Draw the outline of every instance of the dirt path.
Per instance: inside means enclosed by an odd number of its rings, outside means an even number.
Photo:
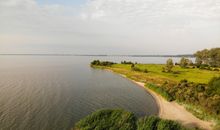
[[[159,117],[166,119],[175,120],[179,122],[185,126],[188,127],[196,127],[194,126],[201,128],[205,130],[211,130],[213,124],[211,122],[203,121],[197,118],[189,112],[182,106],[178,104],[175,102],[169,102],[167,101],[162,97],[160,95],[149,89],[144,86],[146,84],[139,82],[133,81],[133,82],[146,89],[155,99],[159,107]]]

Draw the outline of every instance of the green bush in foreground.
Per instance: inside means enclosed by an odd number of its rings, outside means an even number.
[[[108,110],[100,110],[88,116],[77,123],[75,127],[76,130],[135,130],[136,128],[136,120],[137,120],[133,113],[128,112],[120,109],[115,110],[111,110],[107,109]]]
[[[134,115],[134,114],[120,109],[112,110],[109,109],[105,110],[100,110],[88,116],[80,121],[76,124],[74,129],[77,130],[189,130],[185,128],[178,123],[174,121],[168,120],[164,120],[154,116],[152,116],[141,118],[138,121],[137,119]]]

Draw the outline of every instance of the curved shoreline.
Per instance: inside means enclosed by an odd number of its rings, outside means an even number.
[[[159,117],[165,119],[175,120],[179,122],[183,125],[190,128],[194,127],[198,127],[205,130],[211,130],[213,126],[213,124],[212,122],[204,121],[200,119],[199,119],[189,112],[182,106],[175,102],[176,101],[170,102],[166,101],[163,97],[151,90],[145,87],[145,83],[139,82],[136,81],[131,79],[126,76],[119,73],[117,73],[109,69],[104,69],[106,70],[117,74],[120,75],[125,78],[129,80],[139,86],[145,89],[148,93],[152,95],[156,102],[158,106],[159,113],[158,114]]]

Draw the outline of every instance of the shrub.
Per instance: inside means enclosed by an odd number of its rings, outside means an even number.
[[[116,64],[116,63],[108,61],[103,61],[95,60],[91,62],[91,66],[95,66],[93,65],[98,66],[110,66],[114,64]]]
[[[172,59],[168,59],[166,63],[165,72],[171,72],[173,67],[174,67],[173,60]]]
[[[180,61],[180,65],[182,68],[186,68],[189,62],[189,59],[187,59],[183,57],[182,57]]]
[[[186,130],[186,128],[182,127],[179,123],[169,120],[160,120],[157,126],[157,130]]]
[[[129,61],[121,61],[121,64],[135,64],[133,62]]]
[[[135,66],[131,68],[133,71],[137,71],[141,72],[141,69]]]
[[[135,114],[119,109],[113,110],[108,109],[106,110],[100,110],[92,114],[81,120],[77,123],[76,124],[73,130],[187,130],[187,129],[183,127],[178,123],[174,121],[169,120],[165,120],[158,118],[160,117],[152,116],[140,118],[137,122],[137,118],[133,115]]]
[[[166,90],[161,87],[159,87],[153,84],[148,84],[145,86],[159,94],[167,100],[169,101],[173,101],[174,99]]]
[[[220,70],[216,68],[214,69],[212,70],[214,71],[218,71]]]
[[[144,73],[148,73],[148,70],[146,69],[143,70]]]
[[[214,77],[209,81],[208,86],[209,86],[208,89],[208,94],[210,94],[214,95],[215,94],[220,95],[220,77]]]
[[[120,109],[113,110],[107,109],[105,110],[100,110],[96,112],[95,112],[81,120],[75,125],[75,129],[80,130],[118,130],[135,130],[137,126],[136,127],[136,122],[137,120],[134,114]]]
[[[150,117],[146,117],[139,119],[137,125],[138,123],[138,130],[157,130],[157,125],[160,120],[160,118],[153,116],[148,116]]]

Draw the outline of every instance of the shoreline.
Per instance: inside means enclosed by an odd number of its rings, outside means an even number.
[[[191,128],[196,127],[206,130],[212,130],[214,124],[213,123],[208,121],[204,121],[196,117],[191,113],[189,112],[182,106],[176,102],[175,101],[169,102],[165,100],[162,96],[153,91],[148,88],[145,87],[145,83],[135,81],[122,74],[118,73],[115,72],[109,69],[103,69],[114,73],[115,73],[119,75],[137,85],[140,87],[141,87],[151,95],[152,95],[158,107],[159,113],[158,111],[158,116],[163,119],[166,119],[178,121],[180,123],[184,126]]]

